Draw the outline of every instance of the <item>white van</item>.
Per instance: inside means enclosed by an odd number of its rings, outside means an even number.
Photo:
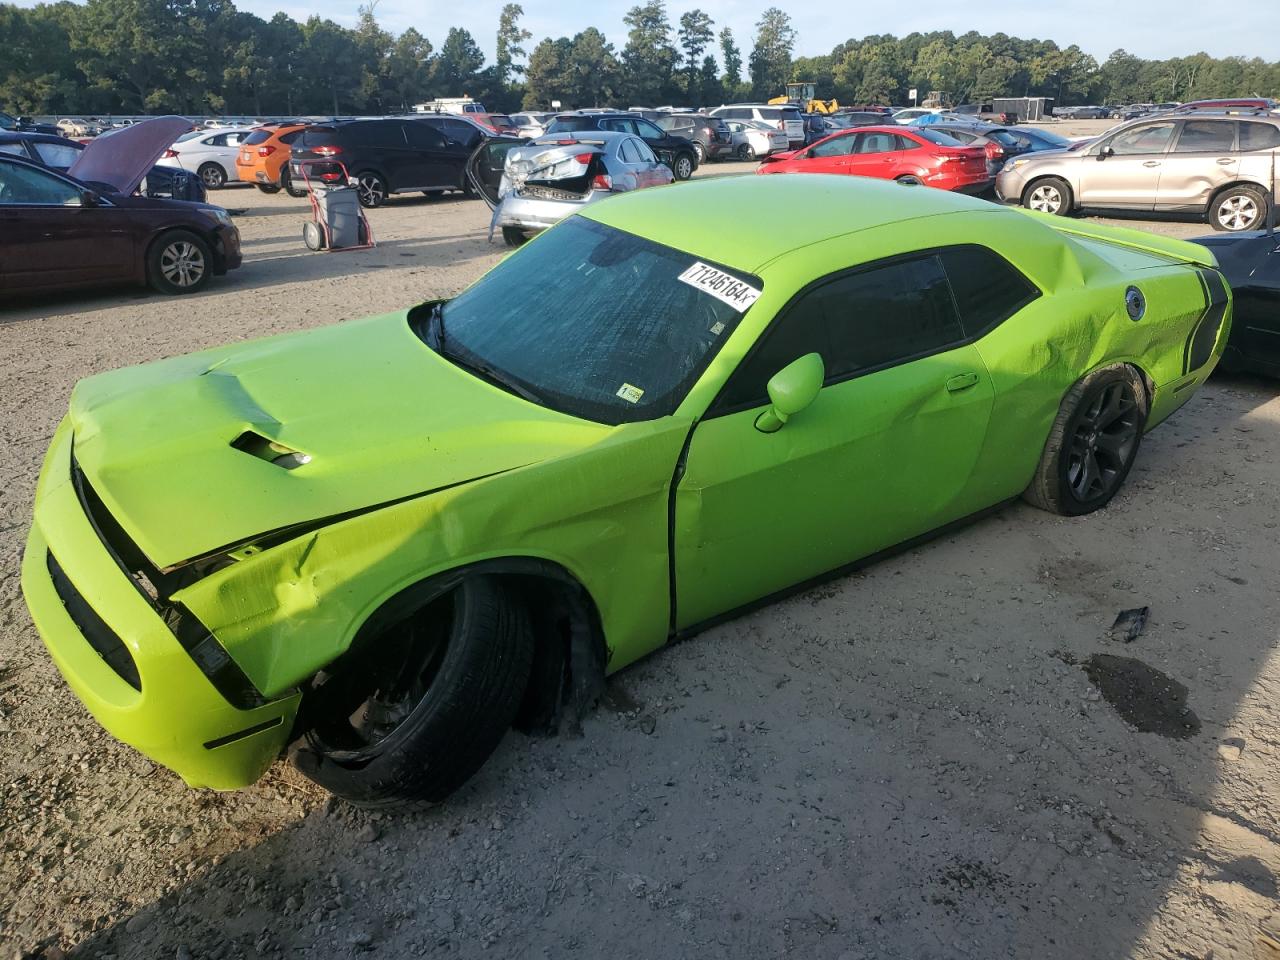
[[[789,105],[749,104],[724,105],[711,111],[709,115],[727,120],[754,120],[763,122],[786,133],[791,148],[802,147],[805,143],[805,129],[803,116],[797,107]]]

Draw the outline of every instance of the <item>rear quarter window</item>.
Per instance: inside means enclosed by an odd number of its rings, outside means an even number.
[[[1280,147],[1280,128],[1273,124],[1256,122],[1240,122],[1240,150],[1249,151]]]
[[[948,277],[966,338],[979,338],[1039,297],[1040,291],[1014,267],[993,251],[980,246],[964,246],[944,249],[939,254]]]
[[[297,130],[281,135],[278,140],[283,144],[290,145],[293,143],[302,135],[303,131],[301,130]]]

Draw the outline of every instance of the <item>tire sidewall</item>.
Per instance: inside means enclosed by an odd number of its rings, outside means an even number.
[[[361,183],[367,178],[376,179],[381,188],[381,195],[372,197],[366,201],[365,193],[362,188],[358,190],[358,200],[361,206],[367,208],[376,208],[385,204],[388,194],[388,188],[386,180],[379,174],[373,171],[365,171],[357,175],[357,183]]]
[[[682,153],[674,157],[672,168],[674,176],[677,180],[684,181],[691,179],[695,166],[694,158],[690,154]],[[682,168],[687,172],[681,173]]]
[[[208,161],[200,166],[197,173],[205,187],[209,189],[217,189],[225,186],[228,180],[227,172],[216,162]],[[212,175],[214,182],[210,182],[209,175]]]
[[[1144,384],[1131,368],[1124,366],[1111,366],[1091,373],[1082,384],[1084,389],[1067,417],[1061,443],[1056,453],[1053,466],[1057,484],[1057,499],[1063,515],[1080,516],[1097,510],[1107,505],[1122,488],[1139,452],[1149,412],[1149,402]],[[1128,383],[1133,390],[1140,412],[1140,421],[1133,448],[1111,491],[1098,499],[1082,502],[1075,496],[1068,479],[1069,451],[1070,441],[1090,405],[1100,391],[1117,382]]]
[[[1038,189],[1044,187],[1051,187],[1058,192],[1060,199],[1060,205],[1056,211],[1040,211],[1057,216],[1066,216],[1071,212],[1072,204],[1072,197],[1069,186],[1058,177],[1045,177],[1033,181],[1025,188],[1020,204],[1027,209],[1032,209],[1031,204],[1032,194]]]
[[[159,292],[169,295],[184,295],[197,292],[206,286],[213,272],[214,264],[210,246],[204,239],[189,231],[183,230],[173,230],[159,236],[149,249],[147,259],[147,275],[148,283]],[[160,263],[164,250],[177,241],[193,242],[204,258],[205,269],[200,279],[193,285],[186,287],[176,286],[163,275]]]
[[[1213,229],[1220,232],[1240,232],[1258,229],[1266,219],[1268,199],[1261,190],[1257,190],[1244,186],[1229,188],[1214,199],[1210,207],[1208,218]],[[1223,205],[1231,199],[1240,196],[1248,196],[1254,201],[1257,211],[1255,219],[1249,224],[1237,229],[1227,227],[1219,221],[1219,213]]]

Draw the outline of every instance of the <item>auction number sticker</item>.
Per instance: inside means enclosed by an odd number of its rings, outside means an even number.
[[[680,281],[711,295],[732,307],[740,313],[746,311],[761,295],[762,291],[723,271],[700,262],[696,262],[677,277]]]
[[[628,383],[624,383],[619,389],[615,395],[625,400],[630,403],[634,404],[638,402],[644,394],[644,390]]]

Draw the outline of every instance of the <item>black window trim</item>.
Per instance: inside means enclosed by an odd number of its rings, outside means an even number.
[[[978,331],[932,349],[847,373],[825,377],[822,389],[974,343],[983,338],[1044,295],[1044,291],[1004,256],[992,248],[979,243],[958,243],[918,249],[836,271],[811,281],[795,293],[778,311],[722,384],[701,419],[708,420],[759,408],[769,400],[744,402],[720,407],[721,398],[738,372],[746,367],[770,337],[793,311],[800,300],[818,288],[845,278],[896,264],[936,257],[948,250],[975,248],[998,258],[1025,281],[1031,292],[1013,308]],[[953,307],[962,332],[964,321],[949,274],[944,263],[938,262],[946,279]]]

